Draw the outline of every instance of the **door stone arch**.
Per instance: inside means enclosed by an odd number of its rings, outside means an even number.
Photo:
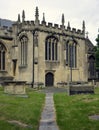
[[[48,72],[47,74],[46,72],[45,79],[45,86],[54,86],[54,74],[50,72]]]

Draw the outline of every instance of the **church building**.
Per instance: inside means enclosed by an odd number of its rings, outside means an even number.
[[[61,25],[49,23],[50,22],[46,22],[45,15],[43,12],[43,17],[41,22],[39,19],[39,12],[38,7],[36,7],[35,14],[35,20],[33,21],[26,21],[25,18],[25,12],[23,9],[22,16],[22,20],[20,19],[20,15],[18,15],[18,21],[14,22],[11,28],[0,27],[0,83],[4,82],[6,80],[25,81],[33,86],[37,85],[42,84],[45,86],[56,86],[62,83],[67,84],[70,82],[77,83],[83,82],[87,82],[95,78],[95,67],[94,69],[95,60],[93,50],[93,45],[89,39],[89,38],[85,36],[86,31],[85,30],[85,23],[83,20],[82,25],[82,30],[73,28],[71,28],[69,21],[66,27],[65,25],[65,21],[64,14],[62,14],[62,18],[60,18],[61,22]]]

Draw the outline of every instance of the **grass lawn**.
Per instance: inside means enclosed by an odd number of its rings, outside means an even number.
[[[32,130],[30,129],[35,130],[39,129],[38,128],[40,118],[42,109],[45,99],[45,95],[43,94],[38,93],[31,90],[32,91],[28,91],[28,96],[30,97],[26,98],[18,97],[4,94],[2,88],[0,88],[0,130]],[[10,120],[13,123],[9,123]]]
[[[64,93],[54,94],[54,98],[56,110],[57,118],[57,123],[60,129],[61,130],[99,130],[99,120],[93,120],[89,119],[89,116],[92,115],[96,114],[99,115],[99,88],[96,88],[95,90],[95,94],[91,95],[90,94],[84,95],[83,94],[79,95],[67,96],[66,93]]]

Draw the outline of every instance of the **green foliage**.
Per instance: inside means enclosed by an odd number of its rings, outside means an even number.
[[[61,130],[98,130],[99,128],[99,120],[93,120],[89,119],[90,114],[91,115],[95,115],[98,114],[99,116],[99,89],[98,87],[96,91],[97,93],[92,95],[88,94],[85,95],[81,94],[83,95],[78,95],[68,96],[64,93],[60,94],[55,94],[54,97],[56,111],[57,117],[57,122],[60,129]]]
[[[99,33],[96,39],[97,45],[98,49],[99,47]]]
[[[99,33],[98,36],[96,39],[97,44],[94,48],[95,53],[96,65],[96,69],[99,69]]]
[[[95,53],[97,50],[97,46],[93,46],[95,47],[93,49]]]
[[[28,95],[29,97],[27,98],[17,97],[13,95],[7,95],[3,93],[2,88],[0,88],[0,130],[31,130],[29,129],[37,130],[39,123],[40,118],[42,109],[43,107],[44,102],[45,94],[41,94],[33,91],[28,90]],[[26,124],[30,127],[23,127],[19,125],[15,124],[12,123],[12,124],[7,121],[14,121],[12,120],[18,121],[22,123]]]
[[[95,52],[96,64],[96,68],[99,68],[99,49],[98,47],[96,52]]]

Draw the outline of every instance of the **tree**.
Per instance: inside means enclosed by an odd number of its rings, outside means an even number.
[[[99,33],[96,39],[97,45],[98,49],[99,47]]]
[[[96,65],[96,69],[99,69],[99,33],[96,39],[97,44],[96,45],[94,48],[95,53]]]

